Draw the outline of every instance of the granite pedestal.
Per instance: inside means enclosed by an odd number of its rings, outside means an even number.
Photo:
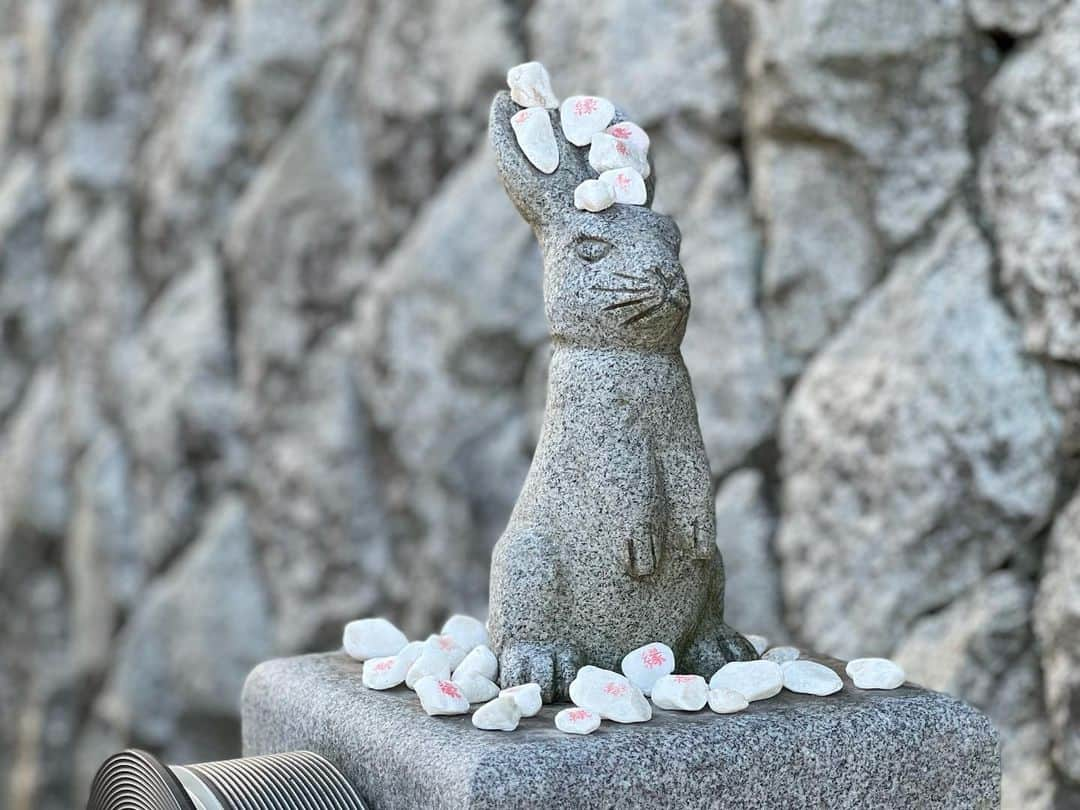
[[[243,695],[243,736],[246,756],[304,749],[323,755],[343,771],[374,810],[458,808],[813,808],[965,808],[998,808],[1000,773],[997,735],[987,718],[957,699],[911,686],[888,692],[863,692],[851,685],[838,662],[827,661],[844,677],[844,690],[825,698],[783,693],[735,715],[655,711],[651,722],[629,726],[606,722],[590,737],[566,735],[553,728],[553,716],[561,706],[546,706],[537,717],[525,719],[514,733],[475,730],[468,717],[429,717],[406,688],[377,693],[361,686],[361,665],[339,652],[268,661],[250,673]]]

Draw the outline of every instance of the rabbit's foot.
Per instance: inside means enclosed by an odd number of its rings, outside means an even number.
[[[711,625],[708,632],[701,635],[691,644],[686,654],[687,667],[689,671],[701,675],[707,679],[725,664],[735,661],[755,660],[759,657],[751,643],[739,633],[725,624]]]
[[[544,703],[569,700],[569,685],[576,676],[580,663],[580,657],[572,645],[557,643],[514,642],[505,647],[500,656],[500,683],[503,689],[531,682],[539,684]]]

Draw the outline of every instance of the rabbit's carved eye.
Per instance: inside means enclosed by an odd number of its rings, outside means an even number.
[[[608,241],[593,237],[581,237],[576,243],[574,248],[578,257],[587,262],[595,262],[607,255],[612,246]]]

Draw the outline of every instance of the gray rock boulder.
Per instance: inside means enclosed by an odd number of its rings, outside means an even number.
[[[892,657],[903,666],[909,680],[926,687],[959,695],[987,712],[1001,736],[1002,756],[1002,807],[1038,810],[1053,810],[1055,796],[1054,777],[1048,759],[1049,739],[1041,692],[1040,674],[1030,621],[1031,606],[1034,590],[1030,583],[1008,571],[993,573],[939,612],[915,622]]]
[[[1044,564],[1045,573],[1041,582],[1035,612],[1035,626],[1040,644],[1047,705],[1053,742],[1054,759],[1061,771],[1076,783],[1080,783],[1080,494],[1078,494],[1058,516],[1054,525]]]
[[[784,513],[777,540],[789,620],[814,647],[839,656],[887,655],[916,618],[949,602],[1017,552],[1049,519],[1053,505],[1059,421],[1047,395],[1044,373],[1024,355],[1016,327],[990,291],[990,255],[982,238],[962,210],[952,210],[931,241],[903,256],[886,282],[857,311],[850,322],[814,360],[791,396],[782,427]]]
[[[725,616],[731,625],[742,632],[766,636],[774,647],[791,637],[783,621],[781,588],[777,560],[771,545],[778,520],[766,498],[768,484],[759,470],[741,469],[729,475],[720,483],[716,496],[717,545],[725,562],[726,581],[725,596]]]
[[[1002,283],[1023,327],[1025,348],[1033,352],[1062,361],[1080,362],[1080,273],[1075,258],[1080,250],[1080,230],[1074,226],[1080,211],[1080,158],[1076,146],[1076,133],[1080,127],[1080,100],[1074,91],[1080,80],[1080,55],[1074,45],[1080,33],[1080,5],[1068,4],[1042,34],[998,72],[987,94],[994,112],[991,134],[979,172],[979,188],[1000,249]]]
[[[104,691],[94,708],[94,722],[112,729],[120,738],[163,750],[166,761],[180,762],[233,756],[237,743],[233,721],[246,673],[274,650],[270,599],[262,580],[243,502],[237,496],[226,496],[212,508],[201,534],[162,578],[151,587],[124,629]],[[106,749],[95,752],[102,757],[112,753]]]

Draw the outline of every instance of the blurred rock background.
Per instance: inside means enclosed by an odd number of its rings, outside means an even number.
[[[535,57],[549,65],[557,92],[610,94],[650,130],[660,180],[656,207],[678,216],[695,304],[685,348],[716,480],[721,544],[730,570],[729,615],[740,628],[840,656],[895,655],[916,681],[963,696],[989,713],[1003,734],[1006,808],[1080,808],[1080,47],[1080,0],[422,0],[0,0],[0,806],[17,810],[81,807],[89,778],[105,755],[131,745],[180,763],[238,754],[237,697],[247,669],[266,656],[335,646],[347,618],[386,613],[413,635],[427,634],[450,610],[485,612],[488,559],[527,468],[543,401],[547,354],[537,247],[497,184],[485,139],[486,107],[510,65]]]

